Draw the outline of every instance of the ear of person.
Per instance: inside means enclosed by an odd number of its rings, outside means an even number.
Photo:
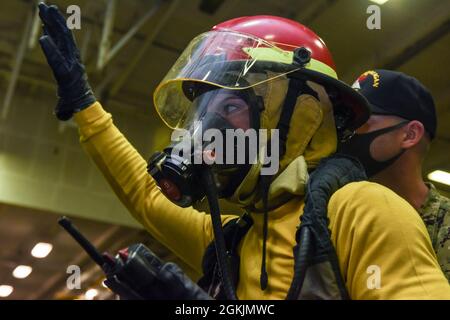
[[[405,128],[406,131],[404,137],[403,143],[403,147],[408,148],[412,147],[418,144],[424,135],[425,131],[424,127],[422,123],[416,120],[414,120],[407,124]]]

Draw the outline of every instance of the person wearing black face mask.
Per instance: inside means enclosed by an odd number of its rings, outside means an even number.
[[[341,151],[355,156],[363,164],[368,177],[373,177],[395,163],[403,154],[405,150],[404,148],[400,148],[396,153],[392,154],[395,150],[390,150],[385,152],[381,151],[382,155],[373,155],[373,151],[375,147],[372,146],[373,143],[378,144],[381,139],[376,139],[381,136],[385,137],[390,136],[389,133],[394,133],[407,125],[409,121],[403,121],[399,118],[395,117],[391,117],[390,120],[399,122],[400,123],[390,125],[386,127],[382,127],[378,129],[365,131],[363,128],[368,128],[373,120],[378,118],[373,114],[371,122],[370,120],[360,129],[356,132],[348,142],[342,144]],[[385,123],[390,121],[383,116],[379,123]]]
[[[427,226],[440,265],[450,282],[450,256],[448,248],[450,244],[450,200],[439,194],[431,183],[425,182],[422,177],[422,163],[427,153],[430,143],[435,136],[437,123],[434,103],[432,97],[426,88],[416,79],[399,72],[384,70],[373,70],[363,73],[352,86],[367,98],[372,114],[367,123],[360,127],[352,137],[340,146],[340,151],[355,156],[363,165],[370,180],[388,187],[409,202],[419,213]]]

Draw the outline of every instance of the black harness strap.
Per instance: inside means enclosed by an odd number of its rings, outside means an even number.
[[[234,287],[236,288],[239,280],[239,271],[240,259],[238,253],[238,248],[239,244],[250,228],[253,224],[251,217],[247,214],[245,214],[239,218],[234,219],[225,224],[223,228],[228,257],[230,262],[231,275],[233,280]],[[213,240],[205,250],[202,263],[203,275],[198,282],[198,285],[214,298],[222,300],[226,299],[223,291],[220,274],[218,269],[215,248],[215,243]]]
[[[350,299],[340,272],[339,264],[336,252],[331,242],[327,213],[328,203],[333,193],[348,183],[367,179],[362,166],[353,158],[339,154],[322,160],[309,179],[305,199],[305,207],[300,226],[296,235],[297,244],[294,248],[294,277],[286,299],[298,299],[304,282],[307,269],[316,262],[328,261],[331,266],[335,281],[342,299]],[[253,224],[250,216],[245,215],[242,217],[228,222],[224,227],[225,240],[231,265],[231,273],[236,287],[239,279],[239,267],[240,261],[238,253],[239,244]],[[215,299],[225,299],[222,289],[216,261],[214,241],[207,247],[203,260],[203,266],[204,276],[199,280],[199,285]]]
[[[324,256],[330,263],[339,292],[342,299],[350,299],[341,275],[338,261],[335,249],[331,241],[331,234],[328,228],[329,223],[328,214],[328,203],[331,197],[338,189],[351,182],[367,180],[364,169],[358,160],[346,155],[336,154],[335,155],[322,159],[318,166],[309,178],[306,190],[304,213],[301,218],[301,222],[296,234],[297,245],[294,248],[295,263],[294,264],[294,277],[286,299],[298,299],[309,267],[312,260],[317,260]]]
[[[283,157],[286,151],[287,146],[287,138],[293,113],[296,105],[298,97],[302,94],[309,94],[318,99],[317,93],[308,86],[305,79],[300,78],[291,75],[289,78],[289,83],[287,93],[283,105],[281,114],[276,128],[279,130],[279,160]],[[264,215],[263,228],[263,242],[262,257],[260,281],[260,286],[262,290],[266,290],[268,283],[268,274],[266,268],[266,252],[268,232],[268,192],[273,176],[261,175],[260,178],[260,193],[262,198]],[[270,148],[271,144],[267,144],[267,154],[271,154]]]

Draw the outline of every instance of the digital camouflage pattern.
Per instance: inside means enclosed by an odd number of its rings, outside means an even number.
[[[431,183],[426,183],[430,190],[425,202],[419,210],[419,212],[427,228],[440,265],[445,275],[450,283],[450,199],[440,195],[436,189]]]

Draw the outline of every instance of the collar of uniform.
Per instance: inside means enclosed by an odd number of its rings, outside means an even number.
[[[425,182],[425,183],[429,190],[425,201],[422,205],[419,210],[418,209],[420,215],[423,216],[424,214],[428,214],[430,211],[431,206],[433,206],[434,200],[440,196],[440,195],[437,190],[433,184],[429,182]]]
[[[304,201],[304,197],[294,196],[283,204],[274,209],[269,211],[269,221],[276,221],[282,219],[284,219],[291,214],[300,215],[303,211]],[[262,225],[263,221],[263,215],[257,212],[251,211],[250,215],[254,223],[254,226]],[[300,219],[298,222],[300,223]]]

